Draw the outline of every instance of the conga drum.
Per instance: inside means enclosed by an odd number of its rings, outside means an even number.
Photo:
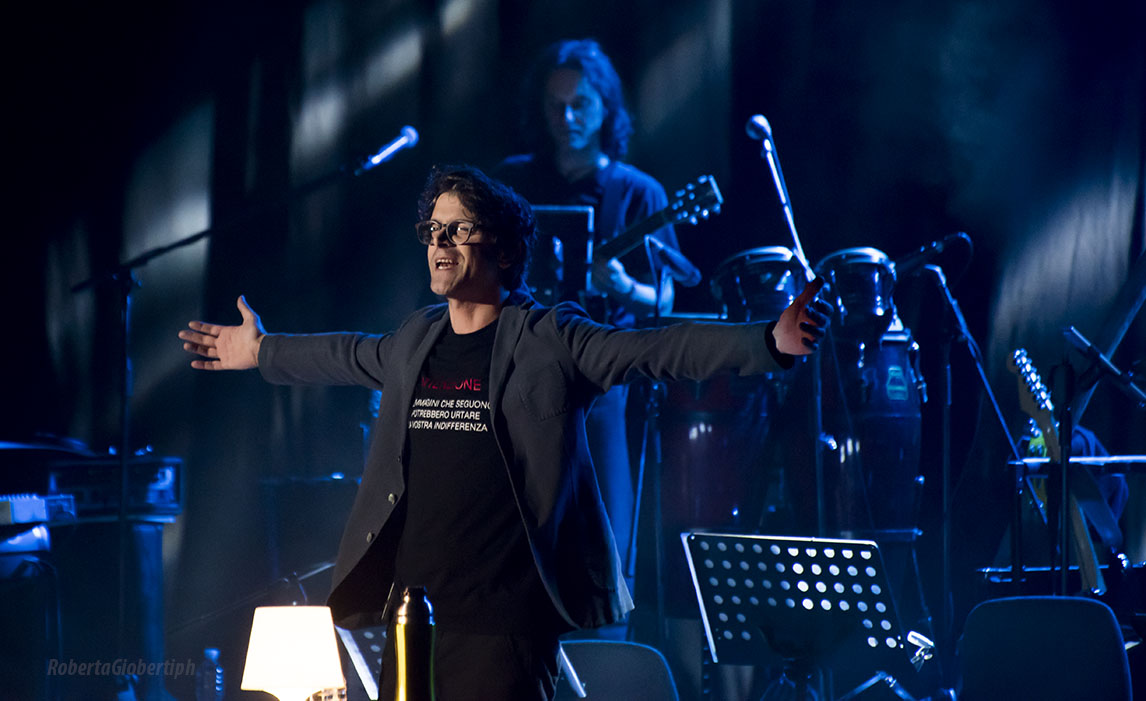
[[[919,496],[918,483],[921,446],[921,413],[924,390],[918,363],[919,346],[897,320],[874,343],[837,337],[825,346],[821,360],[823,423],[824,431],[835,438],[837,450],[824,460],[825,524],[831,534],[893,540],[911,540],[916,525]]]
[[[875,339],[887,331],[896,315],[892,298],[895,282],[894,267],[886,254],[875,248],[862,247],[839,250],[829,255],[816,264],[815,271],[827,281],[822,295],[836,306],[832,322],[833,332],[836,336]]]
[[[723,307],[725,318],[731,321],[775,320],[803,289],[805,278],[791,250],[778,246],[768,246],[743,251],[723,261],[714,272],[710,284],[712,294]]]
[[[697,604],[679,533],[698,529],[728,529],[748,532],[758,527],[765,511],[768,475],[763,453],[769,427],[769,415],[778,399],[779,381],[764,377],[741,378],[730,374],[700,382],[683,380],[667,383],[658,422],[662,451],[660,495],[662,526],[659,535],[664,560],[661,573],[666,611],[670,617],[697,617]]]

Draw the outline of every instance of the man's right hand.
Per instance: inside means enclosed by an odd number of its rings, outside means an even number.
[[[184,341],[183,348],[204,358],[193,360],[191,364],[193,368],[204,370],[243,370],[257,367],[259,346],[266,333],[257,314],[253,312],[247,304],[244,297],[240,296],[236,303],[243,320],[242,324],[237,326],[224,326],[195,321],[188,322],[190,330],[181,331],[178,335]]]

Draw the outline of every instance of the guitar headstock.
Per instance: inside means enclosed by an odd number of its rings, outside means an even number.
[[[708,219],[710,215],[719,214],[723,199],[714,177],[710,175],[703,175],[681,189],[676,191],[666,210],[669,215],[671,223],[681,224],[686,223],[695,225],[702,219]]]
[[[1060,446],[1057,427],[1054,417],[1054,409],[1049,392],[1024,349],[1016,349],[1008,361],[1008,369],[1018,376],[1020,406],[1026,414],[1034,420],[1043,434],[1048,455],[1052,461],[1058,462],[1060,458]]]

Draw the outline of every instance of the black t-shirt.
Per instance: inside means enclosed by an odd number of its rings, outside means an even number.
[[[537,572],[506,467],[493,434],[489,398],[489,371],[497,322],[476,332],[459,336],[448,326],[428,357],[416,388],[408,422],[409,460],[407,464],[406,519],[396,558],[396,575],[399,586],[425,586],[439,628],[466,632],[527,634],[551,631],[557,616]]]

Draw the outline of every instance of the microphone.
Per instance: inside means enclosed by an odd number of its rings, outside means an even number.
[[[391,159],[395,153],[406,148],[410,148],[417,144],[419,139],[419,133],[411,126],[407,125],[402,128],[399,136],[382,147],[378,152],[364,160],[354,171],[354,175],[358,176]]]
[[[1146,393],[1134,384],[1134,379],[1133,375],[1120,369],[1103,353],[1078,331],[1075,327],[1071,326],[1063,330],[1064,338],[1078,351],[1090,361],[1099,373],[1105,372],[1111,376],[1119,383],[1119,387],[1141,406],[1146,405]],[[1098,377],[1091,377],[1089,382],[1085,379],[1081,379],[1085,386],[1093,383]],[[1092,373],[1088,369],[1083,378]]]
[[[963,242],[969,247],[973,246],[970,238],[965,232],[958,232],[947,236],[940,240],[934,241],[922,247],[916,251],[892,262],[893,268],[897,278],[903,278],[919,270],[925,266],[934,258],[954,243]]]
[[[667,246],[655,236],[646,236],[645,240],[652,248],[656,254],[660,257],[671,276],[683,286],[688,287],[696,286],[701,280],[702,275],[699,269],[677,250]]]
[[[772,131],[768,120],[761,114],[755,114],[750,117],[747,122],[745,128],[747,135],[754,140],[770,140],[772,135]]]
[[[780,200],[793,242],[793,253],[805,272],[807,281],[812,282],[815,278],[815,274],[806,258],[796,229],[790,200],[777,153],[773,141],[770,123],[763,114],[756,114],[749,117],[745,126],[746,133],[751,139],[761,141],[762,145],[761,157],[767,161]]]

